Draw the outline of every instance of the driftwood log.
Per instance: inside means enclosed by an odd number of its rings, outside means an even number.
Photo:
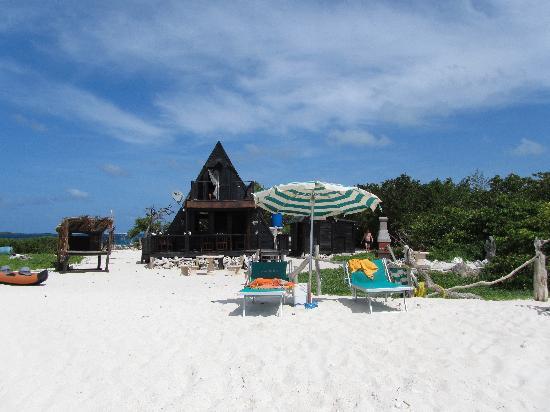
[[[489,236],[487,240],[485,241],[484,246],[486,255],[485,258],[489,261],[490,261],[495,258],[496,254],[496,244],[495,240],[493,236]]]
[[[426,296],[430,297],[434,297],[439,295],[443,297],[455,298],[470,299],[482,299],[481,297],[475,294],[471,293],[462,293],[443,288],[443,287],[435,283],[430,276],[428,271],[417,268],[418,277],[424,279],[426,283],[426,289],[434,289],[437,291]]]
[[[434,289],[437,291],[427,295],[428,297],[432,297],[440,295],[444,297],[458,298],[481,299],[480,296],[470,293],[460,293],[455,291],[462,290],[482,286],[492,286],[502,282],[511,278],[524,268],[537,260],[537,255],[516,268],[508,274],[502,277],[492,281],[479,281],[471,284],[454,286],[446,289],[437,284],[434,283],[427,271],[417,269],[420,276],[425,279],[427,289]],[[548,291],[546,287],[546,302]],[[544,292],[541,292],[542,296],[544,296]],[[536,297],[535,295],[535,300],[540,300]]]
[[[396,262],[397,260],[395,255],[393,249],[389,243],[387,247],[387,248],[389,251],[392,257],[392,262]]]
[[[534,244],[536,254],[534,260],[534,276],[533,280],[534,296],[534,300],[544,302],[548,301],[548,276],[546,268],[546,257],[543,251],[543,246],[550,241],[546,240],[535,239]]]
[[[310,261],[312,258],[315,266],[317,288],[316,294],[318,297],[321,293],[322,287],[322,282],[321,277],[320,266],[319,262],[324,261],[330,263],[336,263],[329,260],[320,258],[319,255],[319,245],[315,246],[314,254],[313,258],[309,257],[305,258],[302,263],[298,266],[290,273],[289,278],[293,282],[297,283],[297,277],[307,265]]]
[[[307,257],[304,261],[291,272],[289,276],[289,279],[294,282],[297,283],[297,279],[300,272],[301,273],[304,268],[306,267],[310,260],[310,257]]]
[[[316,295],[319,296],[321,293],[321,281],[320,266],[318,256],[319,258],[319,245],[317,245],[316,244],[314,254],[315,252],[315,259],[314,259],[316,275],[317,287]]]
[[[454,298],[481,299],[478,295],[472,293],[456,292],[460,290],[468,289],[480,286],[491,286],[510,279],[523,269],[534,262],[534,296],[535,300],[544,301],[548,300],[547,274],[545,263],[545,257],[542,248],[549,240],[541,240],[535,239],[535,246],[536,255],[516,268],[508,274],[492,281],[480,281],[465,285],[459,285],[448,288],[444,288],[433,281],[427,270],[417,267],[413,259],[410,258],[412,250],[405,244],[405,263],[410,266],[415,268],[420,278],[424,279],[427,289],[436,290],[426,296],[430,297],[438,296]]]

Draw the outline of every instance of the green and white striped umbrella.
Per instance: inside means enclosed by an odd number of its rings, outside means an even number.
[[[381,201],[378,197],[371,193],[357,187],[350,187],[337,184],[314,181],[308,182],[294,182],[275,186],[271,188],[254,194],[256,205],[273,213],[281,213],[290,215],[309,216],[313,213],[315,219],[321,219],[331,216],[352,214],[368,209],[375,210]]]
[[[336,184],[313,181],[307,182],[294,182],[275,186],[271,188],[254,194],[254,199],[257,206],[274,213],[303,216],[310,216],[310,246],[308,292],[308,303],[311,303],[311,289],[313,242],[313,220],[333,216],[357,213],[367,209],[375,210],[381,201],[378,197],[371,193],[357,187],[349,187]]]

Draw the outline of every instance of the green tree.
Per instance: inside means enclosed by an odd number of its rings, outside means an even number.
[[[497,244],[497,257],[482,274],[488,278],[503,276],[534,254],[533,241],[535,237],[550,239],[550,172],[540,172],[528,177],[523,177],[513,174],[504,177],[498,176],[488,179],[478,171],[455,184],[451,179],[440,180],[436,179],[426,184],[405,175],[376,184],[359,185],[382,198],[383,215],[388,216],[390,234],[417,249],[430,250],[432,258],[447,259],[457,256],[469,259],[480,259],[484,257],[484,243],[489,235],[494,236]],[[361,228],[378,228],[377,219],[380,213],[364,212],[353,216]],[[527,271],[508,286],[524,287],[531,282]]]
[[[133,227],[128,232],[128,238],[135,238],[142,233],[146,235],[164,231],[167,227],[166,217],[174,213],[171,204],[169,207],[157,208],[154,205],[145,209],[145,216],[136,218]]]

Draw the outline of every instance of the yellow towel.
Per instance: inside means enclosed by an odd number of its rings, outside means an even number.
[[[374,274],[379,268],[373,262],[368,259],[350,259],[348,262],[350,272],[352,273],[356,271],[360,270],[364,272],[366,276],[373,280]]]

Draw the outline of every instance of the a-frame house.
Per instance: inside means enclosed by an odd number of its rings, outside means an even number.
[[[151,237],[147,246],[149,256],[193,256],[205,254],[238,255],[246,251],[273,248],[273,238],[267,222],[260,209],[255,208],[253,197],[255,182],[242,180],[219,140],[196,178],[192,181],[190,190],[182,206],[164,235]]]

